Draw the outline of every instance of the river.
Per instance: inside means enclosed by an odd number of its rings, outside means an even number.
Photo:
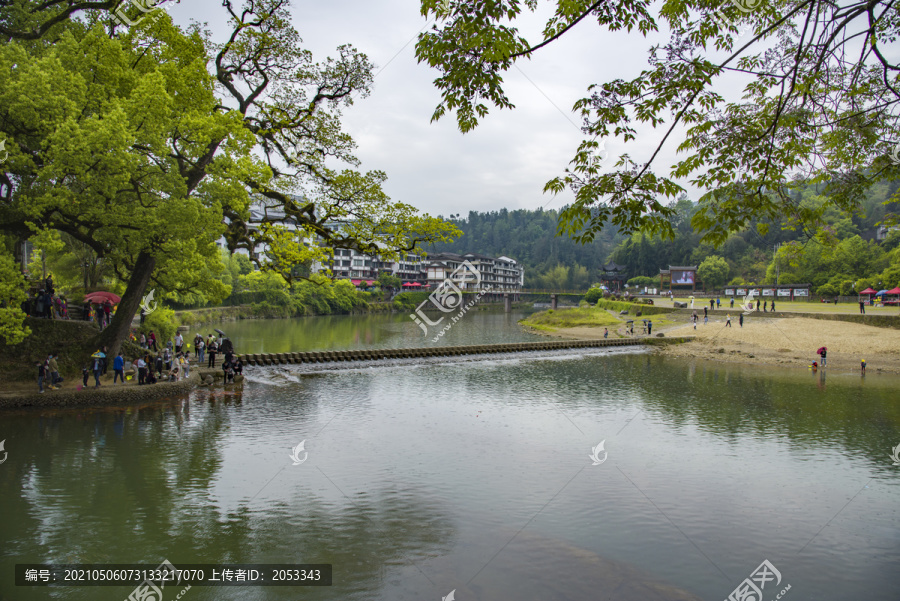
[[[896,378],[718,364],[660,357],[638,349],[583,349],[544,353],[347,364],[251,367],[244,388],[200,390],[185,396],[129,408],[0,411],[0,437],[9,456],[0,466],[0,600],[125,600],[134,587],[16,587],[11,578],[16,563],[273,563],[332,563],[332,587],[192,587],[183,600],[427,600],[502,601],[699,599],[723,601],[765,560],[778,571],[778,580],[764,583],[763,600],[782,599],[896,601],[900,587],[900,465],[892,465],[891,449],[900,443],[900,413]],[[412,346],[429,343],[407,316],[376,315],[245,322],[221,325],[241,352]],[[444,336],[450,345],[533,339],[514,324],[521,314],[470,312]],[[302,440],[304,460],[296,466],[290,455]]]

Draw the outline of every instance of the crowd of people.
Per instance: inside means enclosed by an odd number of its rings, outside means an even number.
[[[22,302],[20,309],[28,316],[47,319],[69,319],[68,302],[64,296],[57,296],[53,281],[52,275],[50,275],[40,283],[39,289],[37,286],[28,292],[26,300]]]
[[[215,368],[216,355],[221,353],[223,357],[222,366],[224,383],[234,383],[236,375],[243,375],[243,361],[235,355],[232,342],[225,337],[218,338],[211,333],[205,340],[198,332],[193,341],[195,352],[193,358],[189,345],[185,345],[183,337],[179,332],[159,352],[157,335],[152,331],[147,335],[132,332],[131,340],[147,351],[128,361],[122,351],[112,358],[113,384],[124,384],[136,375],[138,385],[148,385],[163,381],[175,382],[189,378],[193,361],[199,367],[203,367],[205,358],[209,369]],[[92,354],[82,368],[82,382],[78,389],[87,388],[92,375],[95,389],[101,386],[101,377],[107,375],[109,364],[109,352],[107,347],[102,347]],[[60,375],[57,361],[58,353],[49,353],[46,359],[37,363],[39,392],[44,394],[45,386],[52,391],[58,389],[63,379]]]

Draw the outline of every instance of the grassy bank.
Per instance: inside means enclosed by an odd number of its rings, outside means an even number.
[[[98,349],[93,342],[100,330],[88,322],[72,320],[51,320],[28,317],[25,324],[32,329],[32,334],[19,344],[13,345],[0,344],[0,382],[37,380],[38,371],[35,363],[45,360],[50,352],[58,353],[57,362],[62,376],[68,380],[76,378],[80,379],[82,367],[90,363],[90,355]],[[130,343],[124,343],[122,349],[128,357],[136,356],[140,349]]]
[[[623,322],[605,310],[595,307],[587,307],[585,308],[570,308],[559,310],[548,310],[533,314],[519,323],[526,326],[545,331],[554,331],[561,328],[584,327],[616,327]]]

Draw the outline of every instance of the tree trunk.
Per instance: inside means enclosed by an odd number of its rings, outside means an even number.
[[[125,292],[110,323],[100,334],[97,339],[99,347],[108,346],[108,356],[115,356],[130,332],[132,321],[138,310],[146,288],[156,264],[156,258],[149,254],[141,252],[134,267]]]

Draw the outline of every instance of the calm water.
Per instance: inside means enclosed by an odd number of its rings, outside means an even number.
[[[376,348],[393,348],[425,346],[480,344],[542,340],[542,337],[524,332],[516,323],[529,313],[518,311],[509,314],[493,309],[469,312],[436,342],[431,342],[449,319],[430,329],[428,337],[406,314],[388,314],[310,317],[280,320],[247,320],[204,327],[203,335],[212,332],[212,327],[218,327],[234,340],[236,351],[243,353],[276,353],[315,350],[346,350]],[[442,314],[428,313],[429,320],[436,321]],[[196,328],[191,334],[200,333]]]
[[[10,582],[14,563],[214,563],[333,563],[335,585],[329,588],[191,588],[183,600],[439,600],[454,590],[456,601],[723,600],[765,559],[781,571],[782,585],[765,587],[765,601],[790,584],[785,600],[896,601],[900,595],[900,466],[892,466],[891,447],[900,444],[900,409],[894,380],[872,374],[867,377],[686,362],[619,350],[480,357],[362,365],[350,370],[328,370],[316,365],[253,368],[242,391],[199,391],[187,397],[125,409],[0,412],[0,435],[10,456],[0,467],[0,599],[123,600],[134,587],[18,589]],[[372,324],[373,345],[403,345],[383,321]],[[305,439],[308,461],[293,466],[289,450]],[[601,465],[592,465],[591,450],[605,440]]]

